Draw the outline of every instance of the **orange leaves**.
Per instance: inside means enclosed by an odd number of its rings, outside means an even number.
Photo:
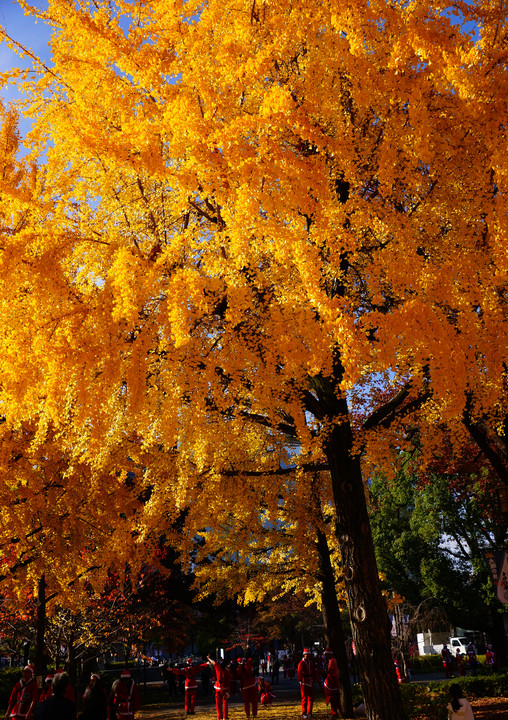
[[[112,292],[114,299],[112,318],[113,322],[124,321],[131,325],[136,323],[137,317],[139,310],[139,302],[136,296],[139,286],[137,279],[142,267],[142,262],[139,256],[134,251],[121,246],[116,252],[114,259],[108,273],[108,278],[112,287]]]
[[[295,460],[287,446],[292,441],[314,461],[321,459],[330,428],[347,418],[320,416],[312,391],[325,382],[337,396],[360,404],[358,389],[383,379],[385,388],[412,380],[412,392],[427,395],[418,409],[430,432],[437,422],[460,423],[467,395],[475,397],[475,414],[491,417],[497,429],[507,405],[502,366],[506,337],[506,159],[503,130],[507,116],[500,89],[506,85],[497,34],[505,22],[494,8],[482,18],[481,47],[446,15],[443,3],[419,2],[388,7],[383,1],[341,9],[329,2],[246,2],[210,0],[207,4],[159,0],[144,4],[98,2],[93,6],[51,0],[46,16],[55,25],[53,67],[27,79],[28,107],[35,124],[27,145],[42,167],[37,174],[16,159],[15,117],[3,110],[0,279],[1,283],[0,387],[9,424],[36,423],[40,447],[54,427],[69,464],[69,492],[85,503],[74,468],[96,484],[107,469],[113,488],[128,505],[132,531],[147,540],[192,501],[201,511],[191,515],[190,546],[195,530],[239,512],[235,487],[224,480],[229,467],[257,470]],[[393,436],[381,426],[364,436],[358,423],[352,445],[372,463],[386,460]],[[119,478],[128,456],[147,469],[143,487],[154,486],[146,503],[136,503]],[[256,505],[256,487],[277,498],[280,478],[253,482],[249,513]],[[122,532],[107,558],[134,544]],[[100,523],[117,516],[99,504]],[[464,5],[465,20],[480,9]]]

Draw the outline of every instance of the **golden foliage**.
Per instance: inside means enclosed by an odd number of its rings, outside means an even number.
[[[239,487],[224,480],[228,467],[276,471],[289,459],[280,425],[291,426],[305,462],[321,461],[330,427],[346,419],[312,416],[313,387],[324,379],[353,404],[358,387],[382,376],[393,386],[410,382],[412,390],[429,398],[418,410],[430,438],[438,421],[458,428],[467,405],[473,417],[486,419],[497,434],[507,411],[506,374],[507,191],[506,138],[508,76],[505,69],[506,3],[455,3],[456,13],[477,27],[474,36],[452,21],[448,3],[416,1],[392,5],[380,0],[348,6],[322,0],[237,0],[122,2],[49,0],[47,11],[37,14],[53,27],[51,68],[35,63],[35,73],[25,78],[23,113],[32,120],[26,164],[17,162],[12,113],[3,109],[0,262],[2,330],[0,338],[0,400],[8,434],[30,423],[38,449],[55,432],[70,464],[67,486],[80,499],[78,462],[99,478],[124,466],[117,460],[127,438],[140,438],[131,457],[150,451],[154,463],[144,468],[153,493],[135,517],[140,538],[146,539],[190,504],[202,505],[203,518],[193,520],[195,530],[232,515],[230,532],[259,523],[254,498],[239,508]],[[381,463],[391,440],[383,430],[364,432],[357,426],[354,440],[371,464]],[[239,483],[244,497],[262,487],[269,523],[277,521],[279,482],[273,488]],[[241,552],[249,553],[251,540],[242,534]],[[261,422],[272,429],[262,435],[254,429]],[[288,528],[299,521],[296,504]]]

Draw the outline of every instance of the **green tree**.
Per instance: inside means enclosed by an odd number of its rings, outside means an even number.
[[[447,459],[454,463],[452,468],[444,456],[436,460],[434,469],[424,470],[419,463],[419,455],[403,457],[400,469],[388,477],[378,474],[374,477],[370,486],[370,516],[379,567],[385,578],[386,586],[397,591],[415,606],[431,597],[444,609],[451,625],[488,631],[494,639],[500,632],[500,605],[494,594],[485,559],[485,551],[497,548],[504,535],[504,529],[500,523],[492,479],[478,460],[474,464],[468,460],[471,456],[471,447],[465,449],[462,466],[456,457]]]

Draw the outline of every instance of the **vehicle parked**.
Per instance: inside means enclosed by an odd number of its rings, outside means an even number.
[[[484,650],[485,640],[483,634],[473,631],[468,631],[463,634],[452,636],[448,633],[444,632],[429,632],[418,633],[417,636],[418,649],[419,655],[440,655],[445,643],[455,657],[457,650],[466,655],[468,642],[473,642],[477,651],[481,652]]]

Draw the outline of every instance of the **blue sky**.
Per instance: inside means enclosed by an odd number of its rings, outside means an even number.
[[[34,18],[25,16],[22,9],[15,0],[0,0],[0,25],[6,32],[10,36],[31,50],[37,55],[49,59],[49,52],[48,43],[51,30],[40,21],[36,23]],[[28,60],[17,56],[3,41],[0,45],[0,73],[12,67],[26,67],[30,64]],[[16,98],[16,88],[11,86],[1,91],[3,99]],[[47,6],[46,0],[32,0],[32,4],[40,8]]]

